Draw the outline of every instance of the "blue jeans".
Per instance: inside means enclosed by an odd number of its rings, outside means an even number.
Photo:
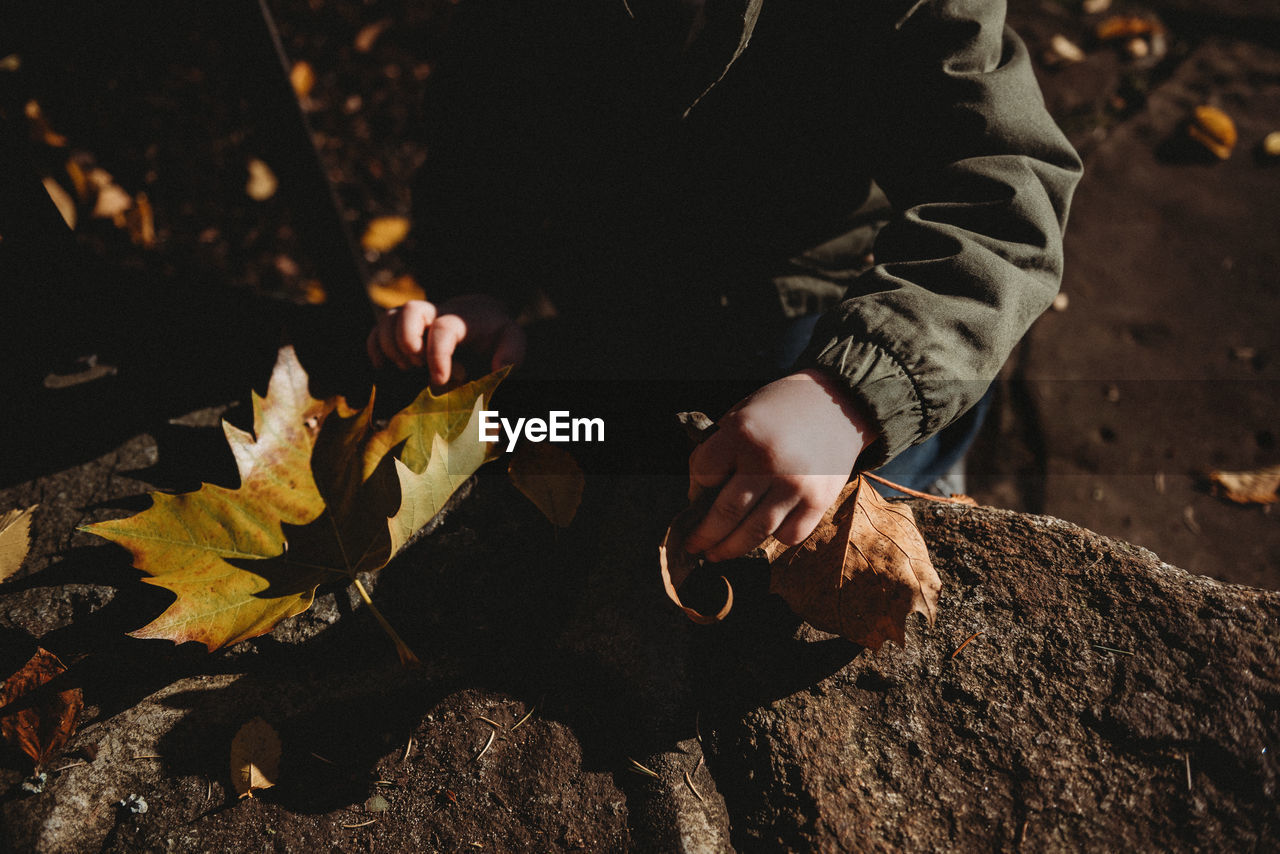
[[[989,389],[979,402],[955,422],[925,441],[910,447],[875,472],[892,482],[926,493],[948,475],[963,474],[963,459],[977,437],[991,404],[993,390]],[[788,370],[806,347],[818,320],[819,315],[809,315],[791,321],[784,329],[779,341],[775,364],[778,370]],[[883,495],[894,496],[899,494],[887,487],[872,483]]]

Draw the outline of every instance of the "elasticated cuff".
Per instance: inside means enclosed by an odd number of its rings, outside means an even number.
[[[873,422],[879,437],[863,451],[856,464],[857,470],[862,471],[878,468],[924,437],[923,426],[926,422],[925,407],[913,381],[893,355],[878,344],[865,340],[848,338],[816,341],[800,356],[796,367],[822,370],[837,379]]]

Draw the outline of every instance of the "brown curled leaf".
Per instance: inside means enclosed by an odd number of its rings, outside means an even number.
[[[715,624],[725,619],[733,606],[733,589],[727,579],[721,576],[726,588],[726,601],[714,615],[707,615],[685,605],[680,598],[678,590],[701,563],[701,559],[688,553],[682,546],[692,529],[705,515],[712,493],[708,493],[706,498],[699,500],[676,516],[667,530],[659,549],[659,563],[664,588],[669,599],[677,605],[692,621],[701,625]]]
[[[933,622],[941,583],[910,509],[903,504],[887,502],[861,475],[847,485],[810,537],[797,546],[789,547],[770,538],[763,547],[772,567],[770,591],[781,595],[796,614],[820,630],[831,632],[876,651],[886,639],[904,643],[906,617],[916,610]]]
[[[512,457],[508,470],[511,481],[546,517],[555,527],[566,528],[572,523],[582,499],[585,486],[585,478],[582,470],[573,456],[561,448],[546,442],[535,443],[526,441],[519,444]]]
[[[260,717],[254,717],[238,730],[232,741],[230,753],[231,776],[233,787],[239,798],[253,797],[254,792],[274,786],[279,776],[279,766],[282,749],[280,738],[273,727]]]
[[[76,718],[84,705],[80,688],[71,688],[60,691],[41,690],[48,683],[66,672],[66,668],[53,653],[40,647],[20,670],[0,682],[0,709],[12,706],[12,710],[0,712],[0,736],[32,759],[37,765],[42,764],[61,747],[75,731]]]
[[[1250,471],[1232,472],[1215,470],[1210,472],[1208,476],[1213,485],[1215,494],[1234,502],[1244,504],[1271,504],[1280,500],[1280,465]]]

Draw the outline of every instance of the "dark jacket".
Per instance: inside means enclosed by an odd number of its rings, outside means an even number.
[[[516,284],[535,283],[572,311],[575,303],[597,334],[609,313],[645,324],[724,311],[740,317],[826,311],[797,367],[816,366],[839,377],[877,424],[881,437],[858,463],[873,468],[954,421],[979,399],[1020,337],[1050,303],[1061,281],[1063,225],[1081,161],[1046,112],[1025,47],[1005,25],[1003,0],[767,0],[747,34],[742,0],[708,0],[709,24],[687,52],[673,36],[684,24],[662,16],[662,4],[631,0],[635,18],[604,0],[465,0],[453,61],[442,61],[427,115],[432,142],[417,196],[431,297],[474,290],[514,292]],[[870,244],[867,210],[877,200],[877,184],[893,209],[874,241],[874,267],[860,264]]]

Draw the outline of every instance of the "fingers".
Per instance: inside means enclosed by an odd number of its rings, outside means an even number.
[[[374,368],[382,368],[389,362],[402,369],[419,366],[424,362],[423,339],[425,331],[435,319],[437,311],[434,305],[426,301],[416,300],[384,313],[366,339],[366,350]]]
[[[822,520],[825,511],[808,502],[802,501],[796,505],[772,534],[774,538],[785,545],[792,546],[799,544],[809,537]]]
[[[691,488],[695,485],[706,489],[712,489],[727,481],[735,469],[737,458],[737,450],[732,441],[727,440],[723,434],[718,433],[712,435],[696,447],[691,454],[689,459]]]
[[[704,519],[685,541],[685,549],[691,553],[706,553],[709,558],[711,550],[718,549],[721,543],[735,533],[744,520],[768,490],[771,478],[767,475],[752,475],[739,473],[733,476],[722,488]],[[771,532],[771,528],[761,536],[761,540]],[[781,516],[774,523],[783,521]]]
[[[436,307],[429,302],[416,300],[405,304],[397,313],[395,328],[396,334],[395,338],[399,353],[415,366],[421,367],[425,360],[424,336],[427,329],[436,318]]]
[[[713,562],[735,558],[743,555],[760,545],[766,538],[770,536],[787,517],[794,504],[794,499],[783,498],[776,487],[765,495],[728,536],[705,553],[705,557]]]
[[[427,365],[432,383],[436,385],[443,385],[449,381],[452,371],[452,357],[459,345],[466,340],[468,328],[466,322],[456,314],[447,314],[437,318],[431,325],[427,337],[425,348]]]
[[[490,370],[495,371],[506,365],[520,365],[523,361],[526,349],[526,337],[524,331],[513,321],[508,321],[498,334],[498,339],[491,365]]]

